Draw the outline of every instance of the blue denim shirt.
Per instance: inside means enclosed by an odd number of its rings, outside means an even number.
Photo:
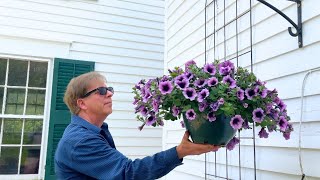
[[[176,147],[155,154],[155,155],[146,157],[142,159],[130,160],[116,149],[113,139],[108,129],[108,125],[104,123],[101,128],[93,125],[78,116],[73,115],[70,123],[65,130],[63,136],[60,140],[55,155],[55,170],[57,178],[65,180],[70,179],[97,179],[120,180],[144,180],[160,178],[168,173],[177,166],[182,164],[182,160],[178,158]]]

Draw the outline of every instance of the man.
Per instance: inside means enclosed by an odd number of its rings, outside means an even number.
[[[180,144],[176,147],[155,154],[155,155],[141,159],[131,160],[126,157],[116,149],[113,139],[108,129],[108,125],[104,121],[108,115],[112,114],[112,104],[113,88],[107,87],[105,77],[96,72],[90,72],[72,79],[68,85],[65,93],[64,100],[73,115],[70,123],[66,129],[58,145],[55,156],[55,169],[58,179],[99,179],[118,180],[129,179],[140,180],[156,179],[165,175],[178,166],[182,164],[182,158],[188,155],[197,155],[211,151],[216,151],[220,147],[206,144],[195,144],[189,141],[189,134],[186,132]]]

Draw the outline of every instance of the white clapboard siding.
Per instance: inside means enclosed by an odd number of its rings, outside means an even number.
[[[320,173],[318,169],[320,165],[320,145],[317,141],[320,137],[320,108],[319,104],[320,98],[320,87],[317,82],[320,82],[320,71],[316,71],[309,75],[305,82],[303,104],[301,108],[301,96],[303,85],[303,81],[307,73],[320,67],[319,55],[320,49],[320,31],[316,30],[320,28],[320,13],[318,9],[320,2],[310,1],[302,1],[303,41],[305,47],[298,49],[297,37],[290,37],[287,28],[292,26],[279,15],[264,5],[254,0],[252,4],[252,43],[253,71],[259,79],[267,82],[267,87],[271,89],[276,88],[281,98],[285,101],[294,129],[290,140],[286,141],[281,134],[276,132],[270,133],[268,139],[261,139],[256,135],[256,149],[257,179],[262,180],[272,179],[281,180],[288,180],[301,179],[298,148],[300,137],[302,151],[301,155],[303,168],[307,178],[313,180],[320,179]],[[208,61],[230,59],[236,57],[236,26],[233,22],[225,28],[226,34],[225,38],[223,27],[216,35],[216,40],[212,36],[207,39],[207,50],[205,54],[205,25],[204,1],[166,1],[165,8],[165,41],[166,45],[165,54],[165,67],[170,68],[183,65],[186,61],[193,59],[200,65],[204,64],[205,55]],[[194,180],[205,179],[205,155],[185,157],[184,164],[166,176],[167,180],[180,178]],[[254,179],[253,162],[253,140],[247,139],[241,141],[241,179],[249,180]],[[238,20],[238,48],[239,54],[244,53],[250,50],[250,14],[248,13]],[[181,128],[179,122],[165,122],[163,138],[164,148],[169,148],[179,144],[185,130]],[[214,153],[209,153],[207,157],[207,173],[220,176],[226,177],[226,153],[225,148],[221,148],[217,153],[216,168],[215,164]],[[222,27],[224,23],[224,12],[226,16],[226,23],[235,17],[235,0],[225,0],[226,9],[223,13],[223,0],[214,1],[218,6],[216,14],[216,28]],[[228,178],[239,179],[239,145],[235,150],[228,152]],[[292,2],[270,0],[269,2],[289,16],[296,23],[296,4]],[[207,35],[213,32],[213,8],[209,6],[207,18]],[[250,69],[250,52],[238,58],[239,65]],[[250,9],[250,1],[238,1],[238,15],[242,14]],[[253,137],[252,131],[243,131],[240,136],[247,137]],[[207,179],[220,179],[208,176]],[[236,58],[231,60],[236,63]],[[300,126],[301,121],[301,133],[299,132]],[[261,129],[256,128],[256,133]],[[226,51],[224,47],[224,41],[226,45]],[[299,118],[303,112],[302,119]]]
[[[0,55],[11,56],[32,57],[61,58],[91,61],[95,62],[95,70],[106,76],[108,86],[113,86],[115,90],[113,98],[113,112],[106,120],[114,137],[118,149],[124,154],[133,159],[151,155],[162,150],[162,128],[146,127],[141,131],[137,130],[141,123],[137,121],[133,104],[134,96],[131,88],[142,79],[157,77],[163,75],[164,43],[164,0],[45,0],[0,0]],[[45,154],[41,160],[43,165],[40,169],[39,178],[44,178]],[[44,123],[49,123],[47,118]],[[13,174],[12,178],[16,178]]]

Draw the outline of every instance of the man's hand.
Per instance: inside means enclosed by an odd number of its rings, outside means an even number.
[[[186,156],[191,155],[198,155],[212,151],[217,151],[220,147],[221,146],[217,146],[208,144],[198,144],[192,143],[189,139],[189,135],[190,135],[188,131],[186,131],[180,144],[176,147],[179,159],[181,159]]]

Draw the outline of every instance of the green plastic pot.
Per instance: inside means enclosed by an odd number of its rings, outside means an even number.
[[[197,117],[197,118],[191,121],[189,120],[184,116],[183,117],[186,129],[189,131],[191,138],[194,143],[203,144],[210,144],[224,146],[235,136],[236,130],[235,130],[231,127],[230,122],[231,118],[227,117],[224,115],[220,115],[218,116],[217,116],[215,121],[211,122],[207,119],[201,117]]]

